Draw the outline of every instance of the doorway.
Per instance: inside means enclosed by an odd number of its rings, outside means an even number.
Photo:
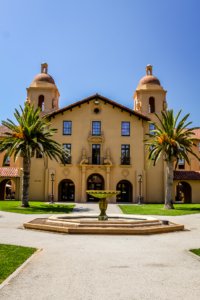
[[[183,182],[179,182],[176,187],[176,196],[175,198],[176,202],[185,203],[192,203],[192,190],[190,184],[186,182],[182,181]]]
[[[68,179],[65,179],[61,181],[59,185],[59,201],[65,202],[66,201],[71,202],[75,201],[75,186],[72,180]]]
[[[5,179],[0,182],[0,200],[15,200],[15,190],[16,190],[15,186],[15,182],[13,180],[9,179]]]
[[[132,185],[129,181],[125,180],[120,180],[122,181],[118,182],[117,187],[116,186],[117,191],[120,191],[120,195],[119,193],[116,198],[117,202],[132,202]]]
[[[87,182],[87,190],[104,190],[104,180],[102,176],[98,174],[93,174],[89,176]],[[96,198],[90,195],[88,195],[87,198],[88,201],[92,201],[95,202],[99,201],[98,198]]]

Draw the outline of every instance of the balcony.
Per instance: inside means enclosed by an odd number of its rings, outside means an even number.
[[[120,164],[123,165],[130,165],[131,163],[131,158],[129,157],[121,157],[120,160]]]
[[[103,131],[97,132],[99,133],[95,133],[91,131],[90,131],[88,135],[88,142],[95,143],[103,143],[104,141],[104,136]]]
[[[88,164],[91,165],[104,165],[104,162],[105,158],[103,157],[88,157]]]
[[[101,131],[90,131],[89,134],[91,136],[102,136],[103,134],[104,133],[100,130]]]

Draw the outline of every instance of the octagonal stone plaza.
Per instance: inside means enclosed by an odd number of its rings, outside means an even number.
[[[180,224],[176,224],[172,222],[159,220],[153,217],[147,216],[143,217],[131,215],[132,216],[126,216],[119,214],[114,214],[110,215],[107,221],[98,221],[98,215],[94,214],[72,214],[66,215],[53,216],[46,218],[37,218],[24,224],[25,229],[33,229],[56,232],[60,233],[75,234],[109,234],[114,235],[118,234],[123,235],[140,235],[149,234],[164,233],[168,232],[184,230],[184,226]]]

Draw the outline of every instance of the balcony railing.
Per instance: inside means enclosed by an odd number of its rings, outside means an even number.
[[[89,136],[103,136],[103,131],[96,131],[96,132],[94,131],[90,131],[89,134]]]
[[[130,165],[131,163],[131,158],[129,157],[121,157],[120,160],[120,164],[123,165]]]
[[[103,165],[104,163],[104,157],[88,157],[88,164],[93,165]]]

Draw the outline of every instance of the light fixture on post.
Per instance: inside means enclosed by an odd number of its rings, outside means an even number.
[[[143,199],[142,194],[142,174],[139,174],[138,177],[139,191],[138,201],[138,205],[141,205],[142,203],[142,197]]]
[[[52,203],[53,205],[54,201],[54,194],[53,185],[54,187],[55,174],[53,173],[51,173],[51,184],[52,182],[51,189],[51,199],[50,203]]]

